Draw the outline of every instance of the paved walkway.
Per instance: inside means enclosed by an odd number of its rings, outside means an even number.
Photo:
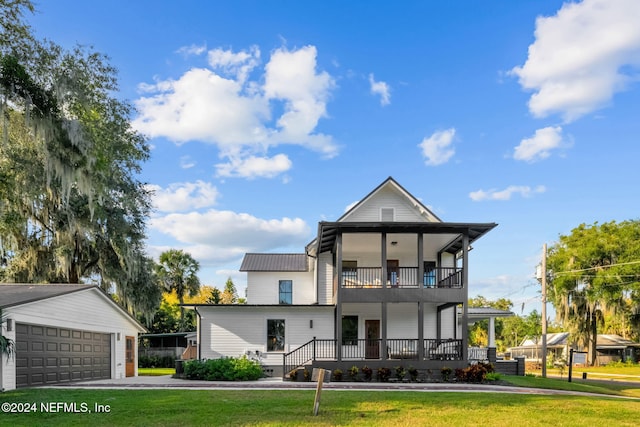
[[[246,390],[258,390],[279,389],[284,390],[311,389],[315,390],[317,384],[313,382],[296,382],[284,381],[280,378],[267,378],[254,381],[235,382],[231,381],[198,381],[173,378],[169,375],[166,376],[144,376],[70,383],[62,385],[51,386],[47,388],[80,388],[101,389],[105,388],[118,389],[174,389],[207,390],[239,389]],[[558,395],[575,395],[613,397],[621,396],[597,395],[590,393],[497,385],[475,384],[439,383],[398,383],[390,382],[386,383],[374,382],[330,382],[323,385],[323,390],[356,390],[379,391],[406,391],[429,392],[485,392],[523,394]],[[627,399],[634,398],[621,397]]]

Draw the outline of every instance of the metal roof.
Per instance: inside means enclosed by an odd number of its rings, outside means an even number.
[[[302,253],[282,254],[256,253],[246,253],[239,271],[262,271],[260,272],[276,271],[303,272],[308,271],[308,263],[306,254]]]
[[[68,284],[0,284],[0,308],[10,307],[62,295],[96,287],[92,285]]]

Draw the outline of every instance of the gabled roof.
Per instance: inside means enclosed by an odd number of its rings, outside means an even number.
[[[420,213],[426,220],[434,222],[440,222],[441,220],[429,209],[420,201],[405,189],[396,181],[390,176],[378,186],[341,216],[336,222],[342,222],[354,212],[358,210],[365,203],[386,188],[391,188],[405,197]]]
[[[136,325],[141,332],[147,332],[146,328],[137,321],[133,316],[117,303],[99,287],[94,285],[74,284],[0,284],[0,309],[14,307],[56,297],[78,292],[94,292],[123,315]]]
[[[96,287],[92,285],[68,284],[58,284],[54,285],[46,284],[0,284],[0,308],[5,308],[24,304],[57,296],[63,295]]]
[[[308,263],[306,254],[302,253],[284,254],[254,253],[246,253],[239,271],[262,271],[260,272],[276,271],[303,272],[308,271]]]

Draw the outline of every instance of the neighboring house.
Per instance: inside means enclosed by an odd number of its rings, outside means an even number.
[[[7,320],[3,325],[2,334],[15,342],[15,355],[11,359],[3,354],[0,366],[0,389],[11,390],[16,388],[56,384],[84,380],[120,378],[137,375],[137,355],[136,346],[138,334],[147,330],[98,287],[89,285],[45,284],[0,284],[0,307]]]
[[[471,360],[467,346],[467,330],[470,319],[468,303],[469,252],[472,243],[495,227],[496,223],[458,223],[444,222],[422,203],[390,177],[335,222],[319,222],[317,237],[306,246],[304,253],[283,254],[265,253],[247,253],[239,270],[247,273],[247,305],[188,305],[197,311],[199,358],[235,357],[244,354],[260,359],[269,373],[286,376],[290,370],[305,366],[347,369],[356,363],[374,368],[398,366],[400,360],[417,368],[436,369],[444,365],[454,368],[466,366]],[[480,313],[480,318],[492,318],[506,313]]]
[[[143,334],[139,336],[139,355],[143,355],[149,357],[153,356],[162,357],[172,357],[178,359],[186,360],[195,359],[197,356],[197,335],[195,331],[193,332],[159,333],[151,334]]]
[[[614,334],[598,334],[596,342],[596,348],[597,352],[596,361],[597,365],[605,365],[612,362],[629,360],[635,362],[640,361],[640,343],[626,339]],[[570,334],[566,332],[561,333],[551,333],[547,334],[547,355],[554,361],[560,361],[569,362],[569,349],[587,351],[586,347],[581,349],[570,343]],[[541,337],[526,337],[519,346],[511,348],[507,350],[513,357],[518,356],[524,357],[529,361],[542,361],[542,341]]]

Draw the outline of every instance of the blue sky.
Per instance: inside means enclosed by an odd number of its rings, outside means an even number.
[[[139,109],[131,123],[148,137],[153,150],[140,178],[156,190],[155,210],[149,222],[148,253],[156,258],[163,249],[180,248],[190,252],[201,264],[200,278],[204,284],[222,287],[230,275],[242,294],[247,277],[238,270],[244,252],[301,252],[314,235],[319,220],[335,220],[390,175],[446,222],[497,222],[499,226],[476,243],[471,254],[470,295],[512,299],[517,313],[540,309],[539,286],[533,277],[545,243],[550,244],[579,224],[638,218],[640,209],[638,164],[640,40],[640,3],[635,0],[535,1],[320,1],[205,1],[113,0],[102,2],[59,0],[37,4],[37,13],[28,19],[39,37],[46,37],[64,46],[89,45],[108,55],[119,70],[120,94]]]

